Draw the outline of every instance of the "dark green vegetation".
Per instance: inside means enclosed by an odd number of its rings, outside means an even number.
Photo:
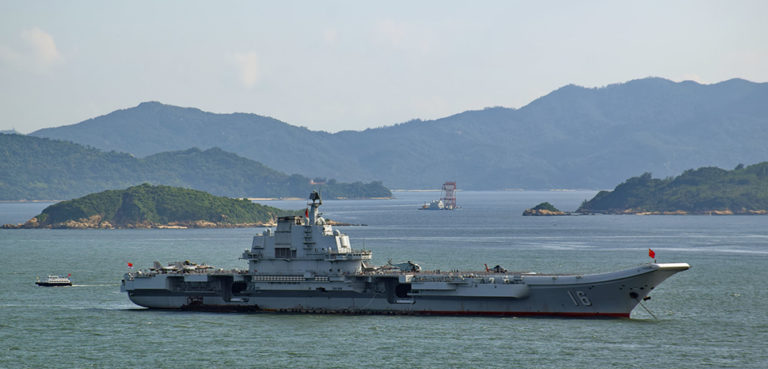
[[[229,197],[297,197],[304,198],[315,188],[326,198],[344,197],[349,198],[389,197],[392,193],[379,182],[363,183],[338,183],[334,179],[320,185],[310,184],[310,179],[300,175],[288,175],[269,168],[260,163],[215,148],[202,151],[198,149],[162,153],[139,159],[125,153],[103,152],[97,149],[67,142],[27,136],[0,134],[0,200],[41,199],[69,199],[108,189],[122,188],[147,182],[152,183],[191,188]]]
[[[30,228],[125,228],[152,227],[172,225],[191,227],[211,227],[255,225],[273,221],[277,217],[290,212],[272,207],[257,204],[245,199],[234,199],[216,196],[200,191],[168,186],[155,186],[145,184],[121,190],[110,190],[88,195],[80,198],[51,205],[24,226]]]
[[[415,120],[397,125],[361,131],[345,131],[332,134],[289,125],[275,119],[251,114],[215,114],[151,102],[68,126],[40,130],[31,135],[69,140],[107,150],[129,152],[140,157],[166,151],[217,147],[289,173],[300,173],[309,177],[333,177],[341,181],[382,180],[389,188],[437,188],[447,180],[455,180],[461,189],[544,188],[608,188],[638,173],[652,172],[661,177],[676,175],[689,168],[712,166],[731,168],[740,163],[756,163],[768,159],[768,83],[754,83],[737,79],[710,85],[649,78],[594,89],[568,85],[548,94],[519,109],[495,107],[430,121]]]
[[[601,191],[592,199],[583,203],[577,212],[586,213],[681,213],[705,214],[709,213],[722,214],[765,214],[768,209],[768,161],[746,167],[740,165],[730,171],[712,167],[707,167],[686,171],[678,177],[662,179],[654,179],[649,172],[627,180],[612,191]]]
[[[543,202],[530,209],[526,209],[523,213],[524,216],[543,216],[564,215],[568,215],[567,213],[563,212],[548,202]]]
[[[548,202],[543,202],[534,207],[533,210],[545,210],[553,212],[561,212],[561,211]]]

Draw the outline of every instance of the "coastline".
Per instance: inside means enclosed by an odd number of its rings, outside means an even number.
[[[650,211],[628,209],[624,210],[600,211],[576,211],[576,213],[587,215],[594,215],[598,214],[611,215],[706,215],[704,216],[713,215],[717,215],[721,216],[728,215],[768,215],[768,210],[750,210],[744,209],[735,211],[728,209],[693,211],[678,210],[670,211]]]
[[[276,220],[271,220],[266,222],[244,223],[235,223],[213,222],[204,220],[188,221],[179,221],[160,224],[156,223],[136,223],[120,225],[114,225],[107,221],[102,221],[96,217],[92,217],[88,219],[83,218],[55,224],[42,226],[38,225],[34,218],[24,223],[0,225],[0,229],[101,229],[105,230],[124,229],[190,229],[213,228],[251,228],[276,227]],[[335,226],[367,226],[367,224],[357,224],[333,221],[329,219],[328,224]]]
[[[14,224],[3,224],[0,229],[102,229],[106,230],[117,229],[188,229],[211,228],[247,228],[270,227],[276,226],[275,221],[251,223],[231,223],[213,222],[202,220],[179,222],[172,222],[163,224],[151,223],[142,223],[119,225],[114,225],[106,221],[93,222],[88,219],[79,219],[50,225],[40,226],[31,220],[24,223]]]
[[[19,200],[0,200],[0,203],[7,203],[11,204],[16,203],[44,203],[48,202],[53,203],[57,203],[66,200],[32,200],[23,199]]]
[[[246,199],[253,202],[260,201],[291,201],[304,200],[304,198],[296,197],[246,197]],[[11,204],[16,203],[56,203],[61,202],[67,200],[33,199],[22,199],[18,200],[0,200],[0,203],[7,203]],[[365,197],[361,198],[347,197],[337,197],[335,198],[330,198],[330,200],[390,200],[394,197]]]

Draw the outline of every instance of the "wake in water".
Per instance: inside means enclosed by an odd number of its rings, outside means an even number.
[[[101,284],[74,284],[74,282],[72,286],[69,287],[119,287],[120,285],[119,283]]]

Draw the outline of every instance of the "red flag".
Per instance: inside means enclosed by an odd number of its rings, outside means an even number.
[[[67,277],[71,277],[71,273],[69,273]]]
[[[308,211],[308,208],[306,208],[305,211],[305,217],[309,218],[307,217],[309,217]]]
[[[129,268],[133,268],[133,263],[128,262],[127,264]]]
[[[649,247],[648,254],[650,258],[655,258],[655,252],[651,249]]]

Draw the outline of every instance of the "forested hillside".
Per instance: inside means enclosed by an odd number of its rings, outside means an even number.
[[[627,180],[612,191],[601,191],[592,199],[581,205],[577,212],[586,213],[673,213],[712,214],[765,214],[768,210],[768,161],[746,167],[740,165],[730,171],[713,167],[706,167],[688,170],[679,176],[662,179],[654,179],[649,172]]]
[[[0,200],[43,199],[57,200],[68,199],[103,190],[122,188],[146,182],[192,188],[218,195],[233,197],[297,197],[304,198],[315,188],[327,198],[345,197],[352,198],[389,197],[392,193],[379,182],[363,183],[340,183],[332,179],[320,184],[312,184],[310,178],[297,174],[289,175],[269,168],[259,163],[216,148],[206,150],[192,149],[157,154],[141,159],[125,153],[109,152],[62,141],[12,134],[0,134]]]
[[[286,215],[290,212],[272,207],[257,204],[245,199],[234,199],[215,196],[199,191],[167,186],[155,186],[145,184],[121,190],[109,190],[62,202],[49,206],[38,215],[21,227],[26,228],[148,228],[166,226],[191,227],[213,227],[250,226],[274,222],[279,215]]]

